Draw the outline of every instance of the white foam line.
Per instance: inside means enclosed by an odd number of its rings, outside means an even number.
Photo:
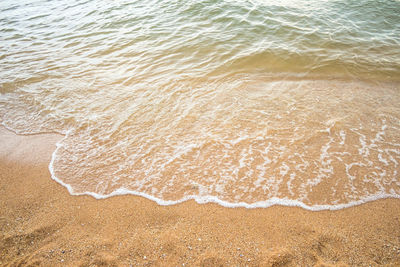
[[[400,194],[376,194],[357,201],[353,201],[345,204],[329,205],[317,205],[309,206],[302,202],[297,200],[283,199],[274,197],[264,201],[260,201],[253,203],[239,202],[233,203],[222,200],[214,196],[205,196],[191,195],[175,201],[169,200],[164,200],[145,193],[124,188],[120,188],[111,193],[112,194],[103,195],[92,192],[88,192],[76,193],[70,184],[65,183],[56,176],[54,170],[54,165],[56,154],[59,148],[62,147],[62,141],[66,139],[71,131],[70,130],[65,133],[65,135],[63,139],[56,143],[56,148],[52,154],[51,160],[48,167],[51,175],[51,178],[63,186],[66,187],[69,193],[74,196],[85,195],[91,196],[97,199],[105,199],[113,196],[126,195],[133,195],[143,197],[153,201],[162,206],[167,206],[182,203],[186,201],[193,200],[200,204],[215,203],[228,208],[246,208],[250,209],[257,208],[267,208],[276,205],[295,207],[299,207],[311,211],[334,210],[338,210],[351,207],[380,199],[391,198],[400,198]],[[16,133],[13,129],[8,127],[3,123],[1,123],[5,128]],[[30,134],[21,134],[25,136]]]
[[[345,204],[329,205],[316,205],[310,206],[300,201],[296,200],[284,199],[273,197],[268,200],[251,203],[241,202],[233,203],[221,200],[214,196],[205,196],[191,195],[175,201],[161,199],[142,192],[121,188],[107,195],[103,195],[92,192],[88,192],[76,193],[70,184],[65,183],[56,176],[53,167],[55,160],[56,154],[59,148],[62,147],[62,141],[65,140],[70,132],[70,130],[65,133],[65,135],[63,139],[56,143],[56,148],[52,155],[50,163],[48,167],[51,175],[51,178],[66,188],[70,194],[75,196],[82,195],[86,195],[91,196],[97,199],[103,199],[120,195],[131,195],[140,196],[153,201],[162,206],[166,206],[178,204],[186,201],[193,200],[200,204],[211,203],[215,203],[228,208],[246,208],[250,209],[257,208],[267,208],[276,205],[295,207],[299,207],[311,211],[334,210],[338,210],[385,198],[400,198],[400,194],[376,194],[357,201],[353,201]],[[3,123],[1,123],[5,128],[18,134],[15,130],[7,126]],[[24,135],[31,135],[29,134],[21,134]]]
[[[211,203],[215,203],[228,208],[246,208],[250,209],[257,208],[267,208],[276,205],[295,207],[299,207],[304,209],[313,211],[330,210],[337,210],[350,207],[372,201],[385,198],[400,198],[400,194],[379,194],[368,197],[362,200],[354,201],[345,204],[331,205],[316,205],[310,206],[300,201],[287,199],[283,199],[274,197],[270,199],[253,203],[239,202],[233,203],[222,200],[214,196],[207,196],[191,195],[175,201],[169,200],[164,200],[145,193],[124,188],[120,188],[109,194],[103,195],[92,192],[86,192],[78,193],[74,192],[72,186],[62,181],[56,177],[53,167],[57,151],[62,146],[61,142],[68,137],[68,131],[64,138],[56,143],[56,148],[52,155],[51,161],[49,165],[49,169],[52,179],[67,188],[67,189],[71,195],[88,195],[98,199],[103,199],[120,195],[134,195],[143,197],[153,201],[162,206],[166,206],[178,204],[189,200],[193,200],[200,204]]]

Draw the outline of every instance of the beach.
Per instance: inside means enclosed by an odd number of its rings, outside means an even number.
[[[161,206],[145,198],[127,195],[98,200],[88,196],[71,196],[65,188],[51,179],[48,167],[55,144],[63,136],[54,134],[44,134],[21,136],[1,128],[0,143],[1,170],[0,221],[1,226],[0,247],[0,265],[5,266],[232,266],[400,266],[400,199],[383,199],[336,211],[309,211],[296,207],[274,206],[260,209],[226,208],[216,204],[197,204],[194,200],[171,206]]]
[[[69,1],[21,0],[0,2],[0,266],[400,266],[400,1],[351,0],[241,1],[190,0],[178,1],[115,1],[87,0]]]

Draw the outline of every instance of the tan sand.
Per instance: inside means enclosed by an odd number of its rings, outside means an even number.
[[[18,136],[0,127],[0,265],[23,266],[27,265],[60,266],[261,266],[376,266],[381,265],[400,266],[400,199],[385,199],[338,211],[309,212],[300,208],[276,206],[264,209],[225,208],[215,204],[200,205],[192,201],[173,206],[162,207],[144,198],[132,196],[122,196],[99,200],[86,196],[70,196],[66,189],[50,178],[48,166],[56,142],[61,136],[49,134]]]

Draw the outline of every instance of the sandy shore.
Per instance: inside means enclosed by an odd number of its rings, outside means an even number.
[[[231,209],[212,204],[200,205],[192,201],[173,206],[162,207],[142,197],[122,196],[99,200],[86,196],[74,197],[68,194],[67,190],[50,178],[48,166],[55,144],[62,136],[50,134],[18,136],[0,127],[0,265],[23,266],[57,266],[238,266],[378,266],[400,266],[400,199],[385,199],[338,211],[309,212],[300,208],[275,206],[267,209]]]

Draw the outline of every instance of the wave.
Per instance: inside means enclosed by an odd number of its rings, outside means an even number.
[[[399,173],[399,148],[400,6],[399,1],[290,1],[283,3],[276,1],[166,1],[102,3],[96,0],[73,2],[0,3],[0,28],[4,48],[0,53],[0,119],[2,124],[20,134],[55,132],[66,134],[53,155],[50,168],[53,178],[68,188],[72,194],[89,194],[98,198],[125,193],[141,195],[163,204],[171,204],[190,199],[200,202],[214,202],[233,207],[266,207],[273,204],[294,205],[309,209],[335,209],[383,197],[398,197],[400,190]]]

